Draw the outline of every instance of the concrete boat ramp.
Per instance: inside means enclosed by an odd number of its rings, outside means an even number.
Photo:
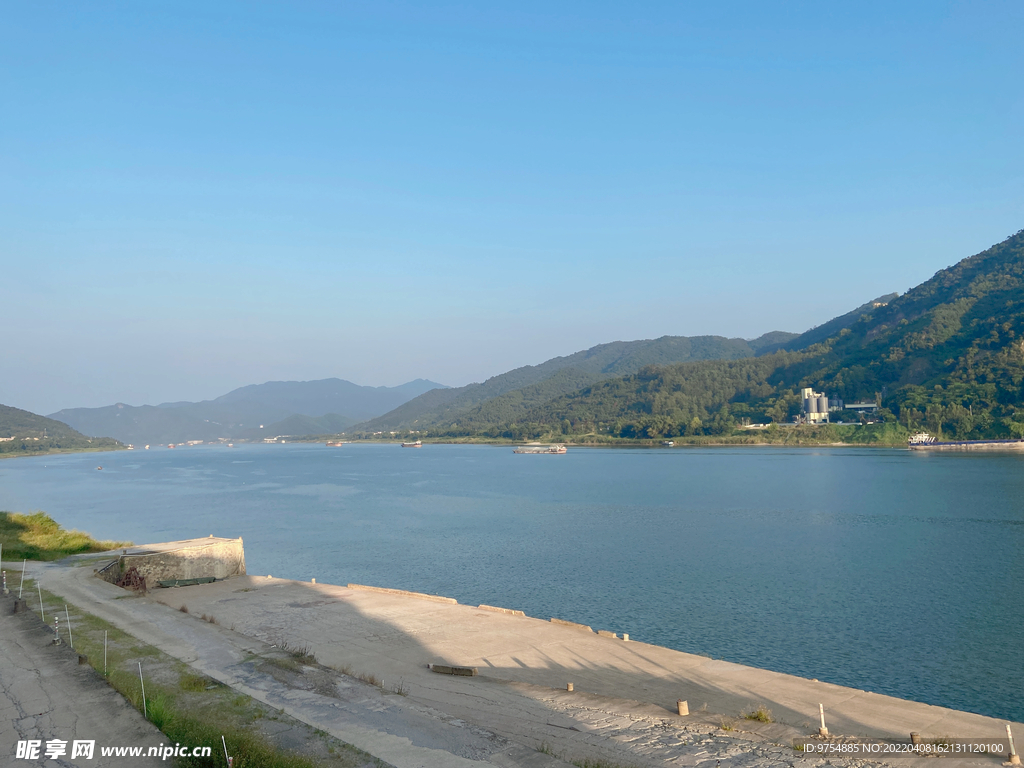
[[[153,591],[126,601],[123,590],[94,576],[92,567],[32,564],[42,586],[217,680],[399,767],[434,766],[565,766],[568,761],[602,760],[613,765],[810,766],[825,764],[866,765],[868,761],[804,756],[792,749],[793,741],[817,733],[819,703],[823,705],[831,738],[872,737],[906,741],[914,731],[928,741],[944,737],[1006,739],[1004,721],[683,653],[570,624],[537,619],[501,609],[461,605],[446,598],[350,585],[340,586],[243,575],[208,584]],[[280,646],[307,647],[334,677],[334,695],[298,689],[259,671],[260,656]],[[943,764],[995,766],[1002,760],[981,755],[972,759],[942,758]],[[476,668],[474,676],[436,674],[427,664]],[[742,716],[762,705],[771,711],[775,722],[761,723]],[[902,758],[888,761],[894,765],[930,764],[935,758]],[[687,700],[689,716],[676,713],[679,699]],[[193,618],[200,613],[216,618],[217,625]],[[1024,742],[1024,724],[1013,729]],[[172,549],[153,545],[147,551]]]

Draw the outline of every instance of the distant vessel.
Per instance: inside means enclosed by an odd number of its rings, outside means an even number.
[[[674,441],[668,440],[662,442],[662,445],[666,447],[671,447],[675,445]]]
[[[101,470],[104,468],[101,466],[97,466],[96,470]]]
[[[150,445],[148,444],[145,445],[145,450],[149,450],[150,449]]]
[[[422,440],[417,440],[413,442],[402,442],[400,447],[418,448],[422,447]]]
[[[229,447],[234,447],[234,443],[229,442],[227,445]]]
[[[170,445],[169,443],[167,447],[172,449],[176,447],[175,444],[171,443]]]
[[[912,450],[983,451],[1024,451],[1024,440],[1016,439],[975,440],[957,441],[940,441],[934,436],[926,432],[920,432],[911,436],[908,441],[908,448]]]
[[[339,447],[347,443],[344,442],[346,441],[330,441],[326,443],[327,447]]]
[[[519,454],[564,454],[568,452],[564,445],[553,445],[547,446],[531,445],[529,446],[521,446],[514,449],[514,453]]]

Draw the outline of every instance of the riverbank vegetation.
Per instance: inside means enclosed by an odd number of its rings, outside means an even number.
[[[103,541],[94,540],[89,534],[74,530],[66,530],[44,512],[21,514],[9,512],[0,512],[0,542],[3,556],[9,560],[57,560],[71,555],[106,551],[131,545],[131,542]]]

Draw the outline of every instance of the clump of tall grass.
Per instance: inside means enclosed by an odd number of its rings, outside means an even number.
[[[74,530],[69,531],[64,529],[46,513],[23,514],[8,512],[0,512],[0,540],[3,546],[3,555],[11,559],[56,560],[70,555],[104,551],[129,546],[131,542],[100,541],[93,539],[89,534]]]
[[[745,719],[765,723],[770,723],[774,722],[771,711],[762,704],[749,712],[744,714]]]
[[[313,665],[317,663],[316,657],[308,645],[300,646],[290,644],[286,639],[279,639],[274,643],[277,647],[288,654],[302,664]]]

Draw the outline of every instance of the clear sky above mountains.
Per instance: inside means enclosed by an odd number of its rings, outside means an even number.
[[[646,3],[325,3],[223,4],[9,4],[0,27],[0,295],[6,315],[0,402],[44,414],[66,407],[206,399],[241,385],[273,379],[345,378],[361,384],[394,385],[419,377],[457,385],[612,340],[704,334],[752,337],[773,329],[802,331],[888,291],[903,290],[1024,227],[1024,50],[1019,44],[1024,8],[1020,3]]]

